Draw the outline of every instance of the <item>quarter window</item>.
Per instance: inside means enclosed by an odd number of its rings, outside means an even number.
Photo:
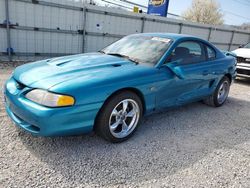
[[[211,47],[207,46],[206,45],[207,51],[208,60],[214,60],[216,57],[216,53],[215,52]]]

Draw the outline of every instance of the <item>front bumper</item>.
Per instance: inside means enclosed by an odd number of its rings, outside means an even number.
[[[250,63],[237,63],[236,70],[237,68],[237,76],[245,76],[250,77]]]
[[[102,104],[101,103],[97,103],[85,105],[75,105],[70,107],[54,108],[45,107],[35,103],[29,100],[24,97],[23,92],[25,92],[25,89],[20,90],[13,88],[13,82],[16,82],[12,77],[6,84],[4,90],[5,100],[5,104],[6,110],[11,119],[15,122],[16,125],[29,132],[35,135],[44,136],[51,136],[70,135],[83,134],[92,131],[94,123],[95,118]],[[10,90],[8,87],[8,83],[12,87]]]

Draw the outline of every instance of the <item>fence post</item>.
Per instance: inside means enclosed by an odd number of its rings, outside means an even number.
[[[141,33],[145,32],[144,31],[145,19],[145,17],[142,17],[141,20],[142,20]]]
[[[87,13],[87,9],[85,5],[84,4],[83,15],[83,32],[82,47],[82,51],[84,54],[85,50],[85,42],[86,28],[86,23],[87,17],[86,19]]]
[[[232,50],[231,49],[232,44],[233,42],[235,31],[233,29],[232,34],[229,45],[228,51]]]
[[[182,32],[183,23],[179,23],[179,34],[183,33]]]
[[[5,4],[6,20],[6,24],[7,40],[7,52],[9,61],[13,60],[12,59],[11,54],[11,45],[10,32],[10,28],[9,13],[9,4],[8,0],[5,0]]]
[[[210,41],[212,31],[212,27],[210,27],[209,30],[208,39],[206,40]]]

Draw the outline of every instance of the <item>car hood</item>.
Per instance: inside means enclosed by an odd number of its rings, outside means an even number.
[[[17,67],[13,74],[14,79],[25,85],[29,87],[38,88],[48,89],[56,85],[70,80],[79,78],[80,77],[86,81],[89,81],[95,79],[100,79],[103,77],[108,76],[115,73],[118,74],[125,71],[129,71],[138,67],[142,67],[141,65],[137,65],[134,63],[126,59],[109,55],[98,53],[88,53],[84,54],[54,58],[27,64]]]
[[[235,53],[238,57],[250,58],[250,49],[248,48],[240,48],[238,49],[237,49],[231,52]]]

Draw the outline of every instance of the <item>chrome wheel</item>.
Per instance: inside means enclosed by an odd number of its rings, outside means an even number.
[[[229,90],[230,85],[229,85],[228,81],[225,80],[220,86],[218,92],[217,99],[219,104],[220,104],[224,103],[228,96]]]
[[[140,110],[139,106],[136,101],[135,101],[131,99],[125,99],[118,103],[112,111],[112,112],[109,119],[109,128],[112,135],[117,138],[123,138],[129,135],[136,127],[138,123],[140,116]]]

